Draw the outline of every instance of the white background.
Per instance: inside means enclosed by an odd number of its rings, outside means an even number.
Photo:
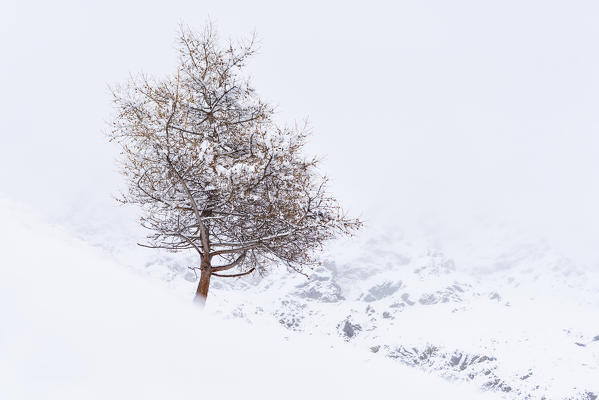
[[[126,80],[130,74],[142,71],[159,77],[172,72],[176,62],[175,41],[180,21],[199,29],[209,17],[217,24],[223,38],[241,38],[256,30],[262,49],[248,67],[260,95],[278,106],[280,120],[291,123],[308,117],[314,132],[308,151],[326,156],[323,168],[333,179],[333,190],[352,213],[363,216],[372,226],[384,222],[400,229],[431,226],[450,235],[471,235],[473,224],[501,224],[548,238],[573,254],[596,257],[592,250],[599,232],[599,191],[596,184],[599,173],[599,78],[599,5],[592,1],[513,1],[489,2],[461,1],[331,2],[194,1],[4,2],[0,9],[1,91],[0,193],[27,204],[51,219],[70,219],[82,224],[113,212],[112,194],[118,193],[119,178],[115,161],[116,149],[107,144],[102,132],[112,113],[108,85]]]

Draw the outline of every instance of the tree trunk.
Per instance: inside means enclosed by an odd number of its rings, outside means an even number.
[[[201,271],[200,280],[197,288],[195,297],[194,302],[203,307],[205,304],[207,298],[210,282],[211,275],[211,271],[210,266],[206,268],[202,268]]]

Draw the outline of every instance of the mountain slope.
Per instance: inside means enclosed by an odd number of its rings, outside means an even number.
[[[3,245],[3,257],[0,269],[0,314],[3,320],[0,326],[0,398],[21,399],[75,399],[136,398],[153,399],[198,397],[224,399],[246,397],[305,399],[310,398],[344,398],[387,397],[468,399],[494,398],[462,384],[451,383],[330,340],[294,334],[267,319],[254,318],[252,325],[238,320],[224,321],[222,317],[200,312],[187,301],[181,301],[163,286],[119,265],[99,249],[71,237],[62,229],[42,224],[15,205],[0,201],[0,216],[5,223],[0,238]]]
[[[527,242],[515,237],[512,242],[487,240],[487,249],[479,249],[480,257],[449,250],[449,254],[423,241],[413,242],[381,232],[355,241],[344,241],[332,246],[322,265],[313,271],[309,280],[299,275],[276,269],[266,276],[252,279],[215,280],[208,307],[224,315],[249,321],[274,320],[291,331],[334,340],[351,348],[383,357],[454,380],[464,381],[482,389],[499,393],[507,399],[592,399],[599,394],[599,324],[596,311],[599,307],[599,273],[593,265],[587,266],[573,261],[540,242]],[[195,277],[181,266],[194,261],[190,259],[184,262],[172,260],[166,263],[172,269],[179,265],[179,277],[170,279],[180,293],[192,294]],[[167,269],[159,262],[146,268],[156,275]]]

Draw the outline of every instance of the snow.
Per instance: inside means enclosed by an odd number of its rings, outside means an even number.
[[[241,320],[226,320],[218,313],[203,312],[186,299],[177,296],[163,285],[117,263],[114,258],[100,249],[73,237],[61,227],[46,225],[18,206],[0,199],[0,217],[4,224],[0,239],[3,247],[3,261],[0,267],[0,314],[3,318],[0,328],[0,399],[80,399],[133,398],[154,399],[196,397],[220,399],[245,398],[362,398],[398,396],[409,398],[489,399],[497,397],[458,382],[452,383],[366,352],[359,351],[324,337],[312,337],[291,332],[266,318],[257,318],[250,324]]]
[[[315,269],[308,280],[301,276],[276,269],[266,276],[235,280],[214,280],[208,303],[208,309],[223,316],[248,321],[276,321],[293,333],[328,339],[337,346],[392,359],[399,365],[408,365],[441,377],[466,382],[474,387],[492,391],[508,399],[592,399],[599,391],[599,322],[596,311],[599,306],[599,272],[595,265],[575,261],[542,242],[527,242],[516,235],[497,234],[498,242],[483,234],[477,253],[466,251],[470,246],[447,245],[443,250],[420,237],[409,235],[392,235],[385,231],[365,231],[355,240],[341,241],[329,247],[322,266]],[[159,272],[186,261],[173,259],[162,265],[158,263],[146,268],[144,272],[169,280],[169,285],[182,295],[189,296],[195,284],[193,277],[182,273],[167,277]]]
[[[109,0],[100,3],[36,2],[34,14],[30,2],[9,2],[0,14],[3,52],[2,97],[4,140],[0,149],[0,191],[70,230],[45,225],[14,204],[0,200],[0,317],[0,399],[39,398],[161,398],[198,397],[211,381],[208,394],[220,399],[246,388],[248,393],[280,390],[276,397],[289,397],[304,390],[338,399],[341,390],[365,390],[353,369],[372,382],[371,389],[408,398],[427,398],[413,389],[442,391],[448,399],[484,387],[507,399],[592,400],[599,396],[599,224],[598,89],[599,52],[595,51],[599,2],[383,2],[375,4],[298,3],[289,19],[289,7],[257,2],[210,2],[182,2],[173,8],[147,1],[142,12],[136,3]],[[206,313],[201,314],[189,305],[196,281],[188,266],[197,265],[197,257],[138,248],[146,232],[138,232],[138,217],[117,207],[110,195],[124,192],[115,159],[118,149],[105,143],[106,118],[112,113],[107,84],[125,81],[132,70],[159,77],[174,72],[173,34],[183,13],[188,24],[201,28],[208,10],[224,35],[239,39],[256,28],[263,48],[249,67],[261,95],[279,104],[277,118],[281,125],[307,114],[314,129],[305,153],[326,156],[321,169],[333,178],[330,187],[351,216],[360,215],[372,229],[389,224],[379,232],[361,232],[357,240],[332,246],[310,280],[276,269],[263,279],[213,280]],[[467,388],[437,380],[438,376],[465,383]],[[297,370],[280,371],[295,357]],[[207,376],[200,354],[214,367]],[[214,153],[205,141],[202,156]],[[426,229],[427,239],[409,229]],[[242,338],[253,346],[237,345]],[[538,242],[541,235],[554,243]]]

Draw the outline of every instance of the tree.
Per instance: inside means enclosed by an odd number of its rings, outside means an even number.
[[[128,183],[128,191],[119,201],[140,205],[144,213],[140,223],[151,231],[144,246],[178,251],[192,249],[199,255],[199,265],[191,268],[201,271],[195,299],[204,304],[212,277],[237,277],[264,270],[268,265],[283,264],[298,273],[316,262],[315,253],[329,239],[352,232],[361,226],[360,220],[347,218],[335,199],[326,190],[327,179],[317,172],[317,158],[306,159],[302,152],[308,133],[306,127],[280,127],[273,121],[274,109],[258,97],[249,80],[240,75],[248,58],[255,53],[255,40],[220,47],[215,30],[209,24],[200,35],[181,27],[178,43],[179,63],[176,73],[162,80],[152,79],[144,75],[132,77],[126,84],[113,88],[113,99],[116,111],[108,137],[122,147],[122,171]],[[236,273],[226,272],[236,267]]]

